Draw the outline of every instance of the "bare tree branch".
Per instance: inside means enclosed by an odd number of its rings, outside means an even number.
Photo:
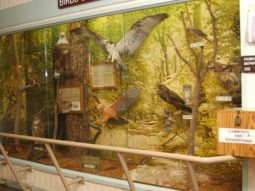
[[[189,49],[192,54],[195,58],[196,62],[198,61],[198,56],[194,50],[194,48],[193,50],[190,46],[191,43],[190,40],[188,36],[187,29],[187,27],[184,16],[184,13],[181,13],[181,21],[182,19],[183,26],[185,33],[186,42]]]
[[[177,54],[180,59],[189,66],[190,69],[193,74],[196,75],[196,72],[194,68],[193,68],[191,63],[184,58],[177,47],[175,42],[172,37],[168,34],[167,35],[168,37],[172,43]]]
[[[201,73],[200,78],[203,79],[204,79],[209,69],[207,66],[205,67],[204,67]]]
[[[192,26],[193,26],[192,20],[190,14],[191,16],[187,3],[185,3],[185,7],[188,17],[189,25]]]
[[[197,78],[201,78],[199,79],[203,80],[201,77],[201,66],[203,66],[203,61],[204,63],[203,59],[204,53],[204,47],[201,47],[199,58],[197,65],[197,69],[196,67],[197,73]]]
[[[213,49],[212,60],[210,60],[214,63],[216,61],[216,57],[218,49],[218,43],[217,34],[216,19],[214,15],[212,10],[211,5],[208,0],[205,0],[205,4],[208,10],[209,14],[211,18],[212,27],[213,41]]]

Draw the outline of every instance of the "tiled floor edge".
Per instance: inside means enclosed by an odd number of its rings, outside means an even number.
[[[127,181],[114,178],[107,177],[95,175],[93,174],[84,173],[72,170],[66,169],[62,169],[65,176],[66,177],[70,178],[74,178],[78,176],[84,177],[85,181],[86,181],[103,185],[117,187],[123,189],[127,189],[128,191],[129,187]],[[57,174],[57,173],[54,166],[47,165],[38,163],[10,157],[12,163],[18,166],[23,166],[28,165],[32,166],[32,170],[33,169],[44,172],[53,174]],[[177,191],[177,190],[161,187],[139,183],[135,183],[135,188],[136,186],[137,191]],[[18,188],[18,185],[14,182],[12,182],[8,181],[8,186],[15,188]],[[45,190],[34,188],[33,187],[33,191],[43,191]],[[0,155],[0,159],[4,159],[2,155]]]

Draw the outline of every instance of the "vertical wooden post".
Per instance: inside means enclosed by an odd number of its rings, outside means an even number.
[[[64,186],[66,191],[70,191],[68,185],[68,184],[60,167],[54,154],[52,150],[50,145],[47,143],[45,143],[45,146],[48,152],[53,163],[56,168],[58,175],[59,175],[62,182]]]
[[[5,150],[1,142],[0,144],[0,150],[2,153],[4,158],[7,163],[7,164],[9,167],[17,182],[23,191],[31,191],[31,189],[24,186],[18,176],[9,158],[8,159],[8,155],[7,155]]]
[[[117,152],[118,157],[120,161],[126,177],[131,190],[132,191],[136,191],[136,189],[132,179],[130,175],[128,167],[124,158],[121,154],[122,153]]]

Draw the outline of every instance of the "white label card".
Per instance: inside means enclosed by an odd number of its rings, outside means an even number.
[[[219,128],[219,142],[222,143],[231,143],[248,144],[255,144],[255,130],[253,129],[245,129],[227,128]]]
[[[221,102],[231,102],[232,100],[232,96],[216,96],[216,101]]]
[[[185,120],[192,120],[193,116],[191,115],[184,115],[181,117]]]
[[[194,42],[196,43],[191,43],[190,46],[192,48],[200,47],[204,47],[205,46],[205,42]]]

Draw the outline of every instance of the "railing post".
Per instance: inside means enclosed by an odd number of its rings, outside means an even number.
[[[11,162],[8,157],[8,155],[7,155],[5,150],[1,142],[0,143],[0,149],[3,155],[5,160],[9,167],[17,182],[23,191],[30,191],[31,189],[24,186],[20,180],[17,174],[16,173],[16,172]]]
[[[62,182],[64,186],[66,191],[70,191],[68,185],[68,184],[60,167],[55,156],[53,151],[52,150],[51,146],[47,143],[45,143],[45,146],[53,163],[57,171],[58,175],[59,175]]]
[[[189,173],[192,183],[192,184],[194,191],[199,191],[198,181],[195,173],[193,165],[189,162],[187,162],[188,169]]]
[[[117,154],[123,169],[128,182],[129,186],[131,190],[132,191],[136,191],[136,189],[133,181],[129,172],[129,170],[126,162],[124,158],[121,154],[122,153],[117,152]]]
[[[115,147],[111,146],[99,145],[86,143],[82,143],[69,141],[56,140],[29,136],[13,134],[3,133],[0,132],[0,137],[4,137],[8,138],[25,140],[30,141],[36,141],[40,142],[44,144],[48,152],[60,178],[64,185],[65,190],[69,191],[68,186],[74,183],[79,183],[83,182],[82,178],[78,177],[77,179],[67,182],[60,168],[50,145],[50,144],[57,145],[62,145],[70,147],[74,147],[99,150],[107,151],[116,152],[121,164],[128,182],[129,186],[132,191],[136,191],[135,186],[130,174],[126,161],[122,155],[123,153],[128,154],[134,154],[148,156],[152,157],[163,158],[173,160],[179,160],[183,161],[187,163],[193,184],[194,190],[199,190],[194,170],[192,167],[192,163],[198,163],[207,164],[216,163],[220,163],[228,161],[235,161],[241,159],[233,156],[225,156],[205,157],[201,157],[188,155],[171,153],[167,153],[155,151],[148,151],[135,149]],[[23,189],[25,187],[21,183],[16,175],[16,173],[11,165],[10,161],[5,150],[4,149],[2,144],[0,142],[0,148],[2,152],[7,164],[11,169],[18,183],[19,183]],[[5,161],[0,161],[0,165],[5,164]],[[255,174],[253,173],[251,177]],[[22,190],[27,190],[26,188]],[[255,162],[253,163],[254,167]]]

